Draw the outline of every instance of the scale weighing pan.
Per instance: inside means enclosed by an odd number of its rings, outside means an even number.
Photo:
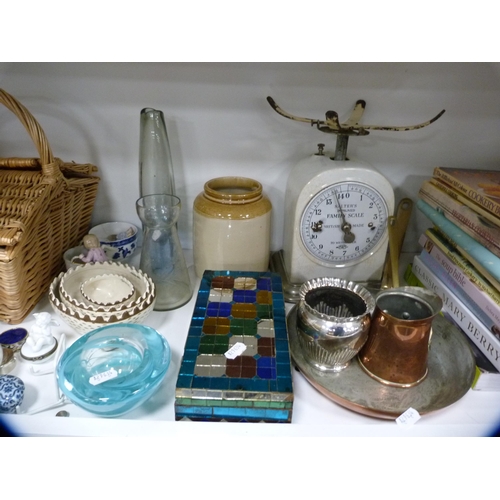
[[[432,325],[432,335],[428,359],[428,374],[420,384],[409,388],[394,387],[378,382],[367,374],[359,364],[357,357],[352,360],[348,367],[339,373],[322,372],[314,368],[304,357],[298,338],[296,320],[297,306],[293,306],[288,316],[287,323],[291,356],[294,364],[310,384],[323,395],[340,405],[355,412],[368,416],[384,419],[395,419],[411,407],[423,415],[448,407],[463,397],[471,387],[475,373],[475,359],[463,333],[441,315],[436,316]]]

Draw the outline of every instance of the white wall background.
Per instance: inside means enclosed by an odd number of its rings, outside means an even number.
[[[459,167],[500,168],[500,66],[495,63],[0,63],[0,87],[15,96],[32,112],[45,131],[55,155],[67,161],[90,162],[97,165],[102,179],[93,217],[94,224],[116,219],[140,224],[134,206],[138,195],[139,112],[144,107],[158,108],[165,113],[174,163],[177,192],[184,204],[179,229],[184,249],[192,246],[191,225],[192,203],[208,179],[225,175],[243,175],[259,180],[273,203],[273,250],[281,249],[283,232],[283,209],[287,174],[297,161],[316,152],[317,143],[324,142],[333,153],[336,137],[324,134],[306,124],[290,121],[276,114],[265,99],[271,95],[282,108],[296,115],[322,119],[326,110],[335,109],[343,120],[347,118],[356,100],[365,98],[367,105],[362,124],[409,125],[426,121],[445,108],[443,117],[427,128],[408,132],[373,132],[365,137],[350,139],[348,155],[370,163],[389,179],[395,189],[396,200],[408,196],[416,200],[418,188],[437,165]],[[0,156],[38,156],[30,139],[14,115],[2,107],[0,111]],[[414,211],[403,250],[416,252],[418,235],[429,224],[422,214]]]

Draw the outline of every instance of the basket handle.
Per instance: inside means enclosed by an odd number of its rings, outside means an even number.
[[[4,90],[0,88],[0,103],[2,104],[15,114],[19,120],[28,132],[39,153],[41,167],[44,174],[53,177],[57,177],[61,175],[58,163],[55,159],[45,134],[42,128],[25,106],[18,101]],[[27,166],[22,164],[17,166]]]

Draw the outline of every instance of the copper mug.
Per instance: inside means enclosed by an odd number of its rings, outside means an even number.
[[[428,372],[427,361],[432,332],[432,322],[434,318],[441,310],[443,304],[441,298],[431,291],[420,287],[401,287],[386,290],[379,293],[376,298],[376,305],[367,341],[361,350],[358,357],[360,364],[369,375],[383,384],[400,387],[413,387],[424,380]]]

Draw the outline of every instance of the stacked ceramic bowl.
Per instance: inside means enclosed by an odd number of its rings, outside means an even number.
[[[91,263],[71,269],[55,278],[49,287],[49,301],[56,312],[65,322],[79,333],[83,334],[102,326],[119,323],[141,323],[153,310],[156,298],[156,291],[154,283],[148,275],[133,267],[120,263],[108,261],[101,263]]]

